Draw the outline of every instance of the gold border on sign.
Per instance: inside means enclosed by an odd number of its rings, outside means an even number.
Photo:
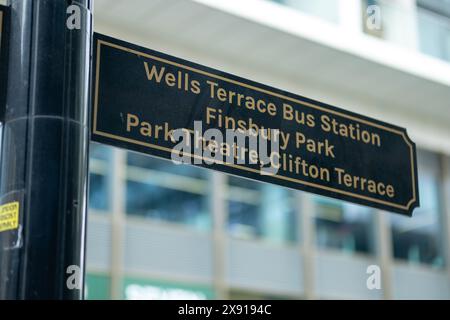
[[[400,135],[404,140],[410,149],[410,157],[413,197],[406,205],[402,205],[338,189],[333,188],[310,182],[281,175],[271,175],[271,177],[325,190],[373,202],[390,206],[398,209],[409,210],[411,206],[416,200],[416,182],[414,160],[414,149],[412,143],[403,131],[392,128],[350,115],[345,114],[335,110],[330,110],[322,106],[319,106],[309,102],[303,101],[251,85],[247,84],[202,70],[148,54],[99,39],[97,39],[96,72],[94,102],[93,127],[93,133],[105,137],[152,148],[158,150],[173,153],[172,149],[141,141],[123,137],[97,130],[98,100],[100,71],[101,45],[105,45],[110,47],[164,63],[196,73],[230,83],[266,94],[298,104],[324,112],[333,114],[380,129]],[[213,159],[209,159],[194,154],[182,153],[191,157],[203,160],[206,159],[219,164],[250,172],[260,174],[259,170],[246,167]]]

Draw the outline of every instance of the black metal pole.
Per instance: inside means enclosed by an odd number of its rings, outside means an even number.
[[[6,111],[3,131],[0,174],[0,205],[19,203],[19,222],[17,226],[0,232],[0,299],[82,299],[84,292],[85,243],[86,225],[89,129],[89,88],[92,34],[91,0],[9,0],[11,7],[7,96]]]

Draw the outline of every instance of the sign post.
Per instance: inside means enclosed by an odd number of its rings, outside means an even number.
[[[97,33],[94,37],[94,71],[92,139],[98,142],[148,154],[217,170],[227,173],[348,201],[410,216],[414,208],[419,205],[416,152],[415,145],[408,137],[405,129],[297,95],[109,37]],[[243,144],[232,133],[249,132]],[[251,140],[256,137],[257,145],[251,146]]]
[[[82,299],[84,278],[88,163],[88,132],[91,31],[91,0],[63,1],[29,0],[10,0],[10,5],[9,56],[6,102],[1,149],[0,188],[0,299]],[[69,18],[74,18],[76,23],[70,23]]]

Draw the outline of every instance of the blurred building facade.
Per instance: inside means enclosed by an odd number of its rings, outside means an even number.
[[[96,144],[91,146],[87,271],[87,299],[262,299],[266,298],[309,299],[383,299],[426,298],[450,299],[450,0],[407,0],[385,1],[361,0],[239,0],[150,0],[96,0],[95,23],[96,31],[312,98],[407,128],[411,138],[417,142],[421,207],[415,211],[412,219],[393,214],[189,166],[176,166],[170,162]],[[382,290],[369,290],[366,285],[369,265],[380,266],[382,273]],[[375,29],[371,20],[377,9],[381,19]]]

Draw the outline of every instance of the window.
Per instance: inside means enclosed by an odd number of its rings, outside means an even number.
[[[294,209],[294,192],[285,188],[273,185],[230,176],[229,178],[228,197],[228,208],[229,212],[228,221],[228,230],[231,235],[238,238],[251,239],[260,239],[271,242],[278,243],[285,243],[294,242],[298,239],[297,232],[297,220],[296,213]]]
[[[147,279],[131,277],[125,277],[123,285],[123,297],[127,300],[207,300],[214,299],[215,295],[211,287],[202,285],[170,282],[159,280]]]
[[[424,0],[418,2],[419,7],[417,17],[418,23],[419,45],[421,51],[432,56],[445,60],[450,61],[450,1],[444,1],[439,2],[435,1],[422,1]]]
[[[380,8],[380,3],[376,0],[362,0],[362,4],[361,8],[362,12],[362,24],[364,33],[380,38],[383,38],[383,20],[378,21],[379,23],[379,28],[369,28],[367,22],[368,21],[373,21],[373,19],[377,17],[375,12],[371,10],[368,12],[369,7],[375,6],[379,6]],[[381,14],[381,10],[380,13],[380,18],[382,17]]]
[[[325,198],[321,197],[316,197],[316,242],[318,247],[338,249],[344,252],[351,253],[374,253],[374,240],[373,213],[371,209],[357,205]]]
[[[89,199],[89,206],[90,208],[102,211],[108,211],[108,199],[107,188],[107,182],[106,176],[92,173],[90,175]]]
[[[3,124],[4,123],[0,122],[0,160],[2,157],[2,151],[1,153],[2,148],[3,134]]]
[[[202,230],[208,230],[211,226],[211,219],[208,208],[208,189],[207,170],[192,166],[184,165],[175,165],[171,161],[154,158],[130,152],[127,157],[126,208],[126,212],[131,215],[136,215],[150,219],[183,224]]]
[[[288,300],[292,299],[292,297],[284,296],[278,296],[274,294],[268,293],[253,292],[238,290],[231,290],[229,293],[229,299],[232,300]]]
[[[417,9],[413,3],[405,2],[395,2],[384,0],[362,0],[363,19],[362,20],[365,33],[382,38],[393,43],[414,49],[443,60],[450,61],[450,2],[447,0],[417,0]],[[380,7],[381,21],[381,30],[370,30],[366,25],[366,21],[367,17],[366,10],[369,5],[376,5]]]
[[[136,153],[129,152],[127,161],[129,166],[137,167],[145,169],[150,169],[156,171],[162,172],[194,178],[201,179],[206,179],[208,174],[206,169],[201,168],[183,164],[179,165],[174,165],[171,161],[154,157],[143,155]]]
[[[418,168],[419,180],[420,208],[415,209],[412,218],[396,215],[391,215],[391,223],[393,242],[393,254],[395,258],[408,261],[410,263],[422,263],[431,265],[437,267],[442,267],[444,263],[442,248],[441,211],[439,199],[440,187],[439,179],[440,175],[439,157],[435,154],[423,151],[418,153]]]
[[[90,273],[86,273],[85,294],[85,299],[90,300],[107,300],[111,299],[110,277],[108,275],[102,274]]]

